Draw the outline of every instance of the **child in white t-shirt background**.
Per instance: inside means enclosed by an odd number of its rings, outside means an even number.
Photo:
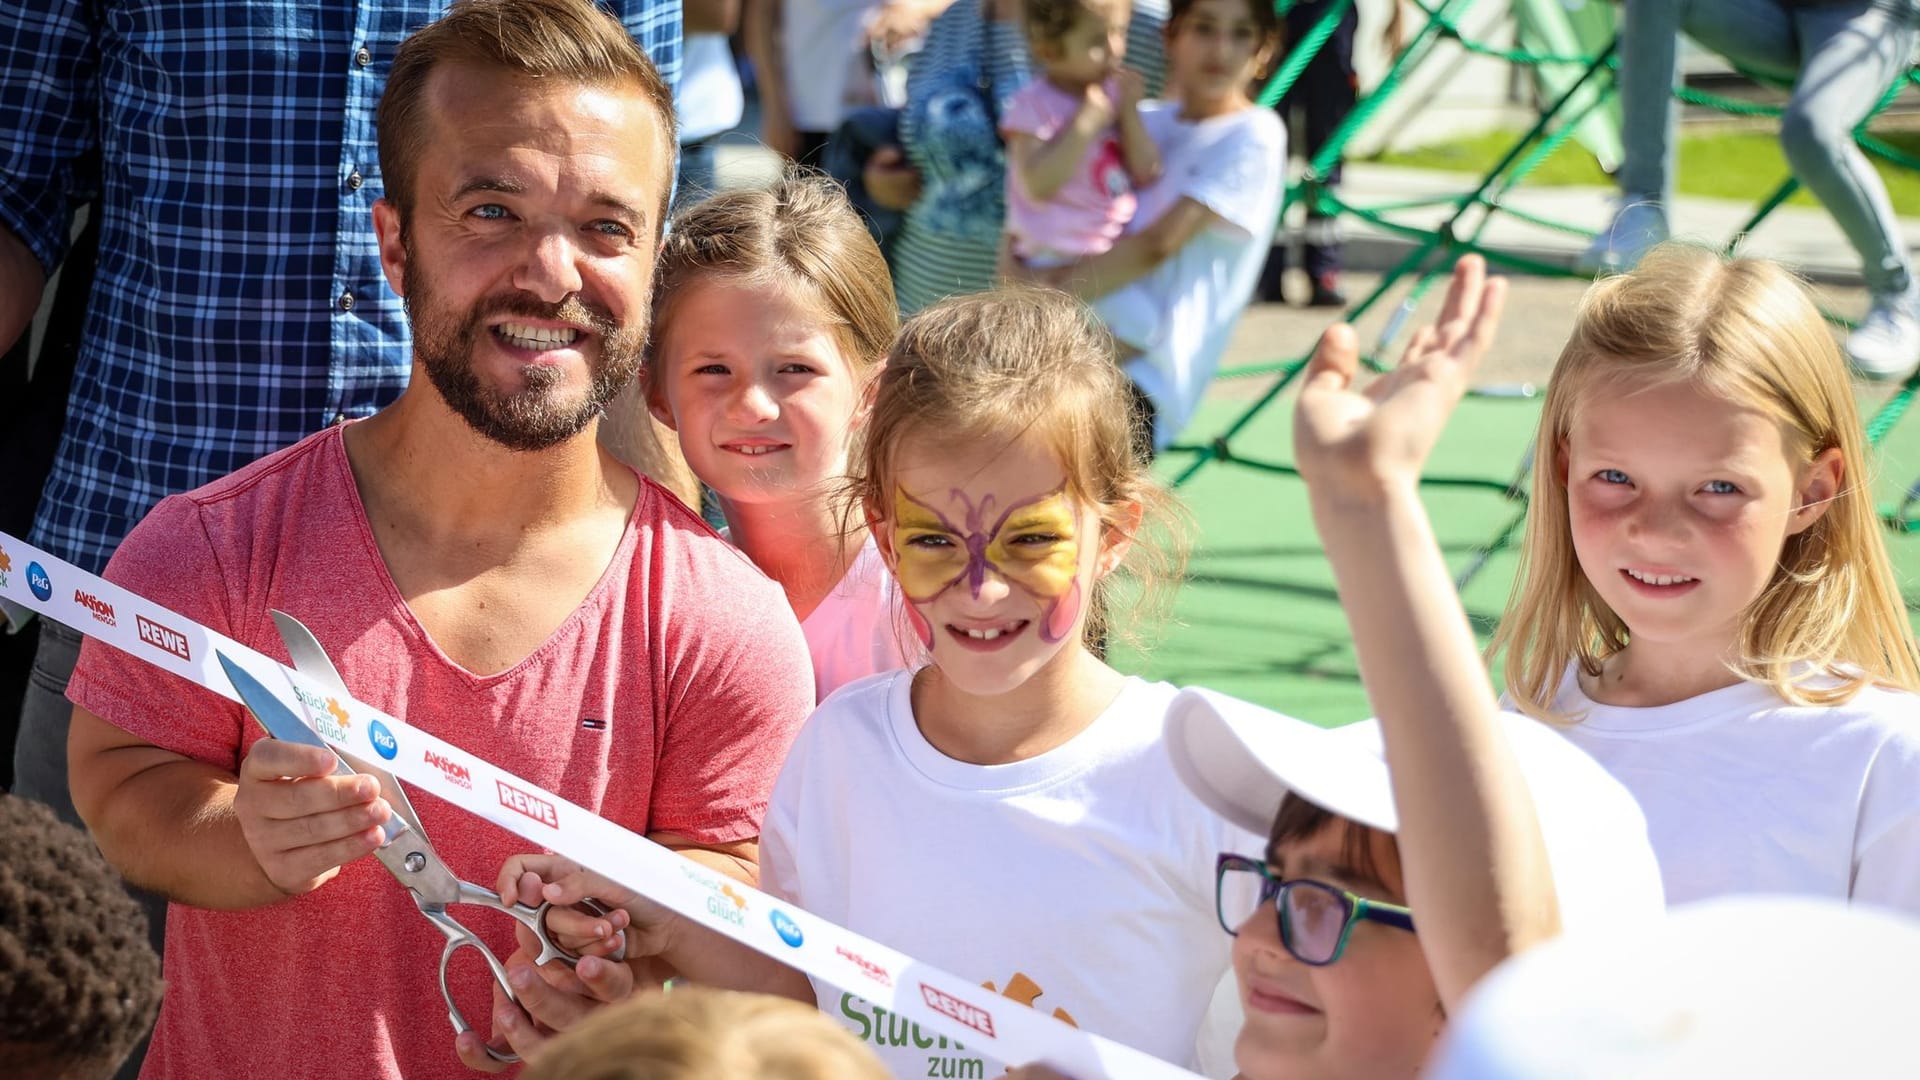
[[[1252,295],[1278,219],[1284,187],[1285,131],[1272,111],[1257,107],[1247,91],[1277,48],[1281,25],[1272,5],[1261,0],[1173,0],[1166,28],[1169,100],[1142,105],[1140,119],[1161,158],[1161,178],[1141,190],[1133,219],[1110,249],[1049,270],[1010,256],[1002,265],[1009,277],[1034,277],[1089,301],[1117,341],[1127,374],[1138,389],[1134,402],[1143,448],[1164,449],[1190,420],[1215,371],[1239,317]]]
[[[1159,174],[1159,155],[1139,116],[1146,83],[1141,73],[1121,66],[1131,12],[1129,0],[1024,0],[1023,17],[1030,50],[1042,70],[1008,99],[999,121],[1007,153],[1006,233],[1014,257],[1040,268],[1109,250],[1135,212],[1135,188],[1149,184]]]
[[[807,639],[820,699],[850,680],[906,665],[918,654],[900,620],[897,588],[861,522],[840,511],[848,456],[861,427],[863,394],[898,325],[885,260],[840,187],[822,177],[792,176],[767,189],[728,191],[679,212],[664,240],[654,299],[653,340],[644,376],[648,401],[657,419],[675,429],[690,468],[717,495],[731,541],[784,589]]]
[[[1825,896],[1920,914],[1920,658],[1880,532],[1860,420],[1845,363],[1806,287],[1778,265],[1669,244],[1650,253],[1633,272],[1596,283],[1584,303],[1545,396],[1521,565],[1492,647],[1505,650],[1507,693],[1528,714],[1554,722],[1632,789],[1646,813],[1672,903],[1755,892]]]

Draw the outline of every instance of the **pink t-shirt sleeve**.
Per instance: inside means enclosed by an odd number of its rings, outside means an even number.
[[[249,720],[241,705],[90,637],[84,643],[67,694],[70,701],[149,743],[231,772],[238,769]],[[174,496],[160,502],[117,548],[103,577],[219,633],[237,637],[229,620],[229,584],[222,573],[198,505],[187,496]]]
[[[663,726],[652,795],[650,831],[673,833],[703,843],[728,843],[757,838],[775,780],[799,728],[813,707],[812,667],[805,640],[782,591],[733,548],[707,533],[710,541],[689,552],[685,577],[656,592],[672,665],[667,674]]]

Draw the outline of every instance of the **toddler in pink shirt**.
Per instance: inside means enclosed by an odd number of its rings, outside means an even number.
[[[1031,266],[1056,265],[1110,249],[1135,211],[1134,189],[1151,181],[1160,172],[1159,154],[1140,120],[1138,106],[1145,89],[1140,73],[1120,67],[1131,8],[1127,0],[1026,0],[1023,13],[1031,50],[1043,72],[1011,96],[999,123],[1008,148],[1007,229],[1014,257]]]

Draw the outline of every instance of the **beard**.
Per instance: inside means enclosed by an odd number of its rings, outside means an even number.
[[[520,292],[482,300],[463,316],[437,303],[435,283],[408,244],[405,304],[416,356],[445,403],[478,434],[510,450],[526,452],[544,451],[579,434],[601,414],[605,405],[637,375],[643,360],[646,328],[626,326],[572,294],[554,305]],[[520,371],[521,388],[503,391],[486,385],[474,371],[473,358],[490,331],[488,321],[500,316],[565,321],[588,327],[598,344],[589,361],[589,383],[584,395],[569,401],[562,388],[565,372],[549,366],[527,366]]]

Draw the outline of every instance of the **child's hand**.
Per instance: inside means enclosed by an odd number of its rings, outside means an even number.
[[[504,902],[536,907],[543,903],[550,903],[544,922],[550,940],[575,956],[608,957],[618,950],[625,930],[627,960],[657,955],[665,949],[674,916],[665,908],[628,889],[559,855],[516,855],[503,864],[497,887]],[[522,927],[520,947],[537,956],[540,944]],[[590,897],[611,910],[604,916],[576,906]]]
[[[1084,89],[1081,110],[1083,121],[1091,130],[1102,130],[1112,125],[1116,118],[1116,104],[1101,82],[1088,83]]]
[[[1324,334],[1309,365],[1296,407],[1293,436],[1297,465],[1314,496],[1344,500],[1370,500],[1397,486],[1415,484],[1451,412],[1465,391],[1471,372],[1494,338],[1507,292],[1504,280],[1487,278],[1484,259],[1471,254],[1457,263],[1439,323],[1419,330],[1412,338],[1398,367],[1358,391],[1353,387],[1358,365],[1357,341],[1352,327],[1338,323]]]
[[[629,890],[558,855],[514,855],[503,866],[496,886],[502,901],[534,907],[550,901],[544,924],[551,940],[580,958],[573,967],[555,961],[535,966],[534,960],[543,950],[529,928],[516,924],[518,950],[503,963],[515,997],[509,1000],[496,985],[491,1038],[484,1041],[478,1031],[464,1031],[455,1037],[455,1053],[472,1069],[498,1073],[504,1067],[486,1054],[487,1045],[527,1058],[537,1052],[553,1033],[567,1030],[599,1008],[631,996],[635,983],[634,960],[658,954],[665,946],[665,911]],[[590,896],[614,910],[600,916],[573,906]],[[621,930],[627,930],[625,963],[606,958],[619,946]]]
[[[1131,68],[1121,67],[1115,73],[1113,77],[1116,84],[1120,106],[1126,109],[1137,109],[1146,96],[1146,80],[1143,74]]]

